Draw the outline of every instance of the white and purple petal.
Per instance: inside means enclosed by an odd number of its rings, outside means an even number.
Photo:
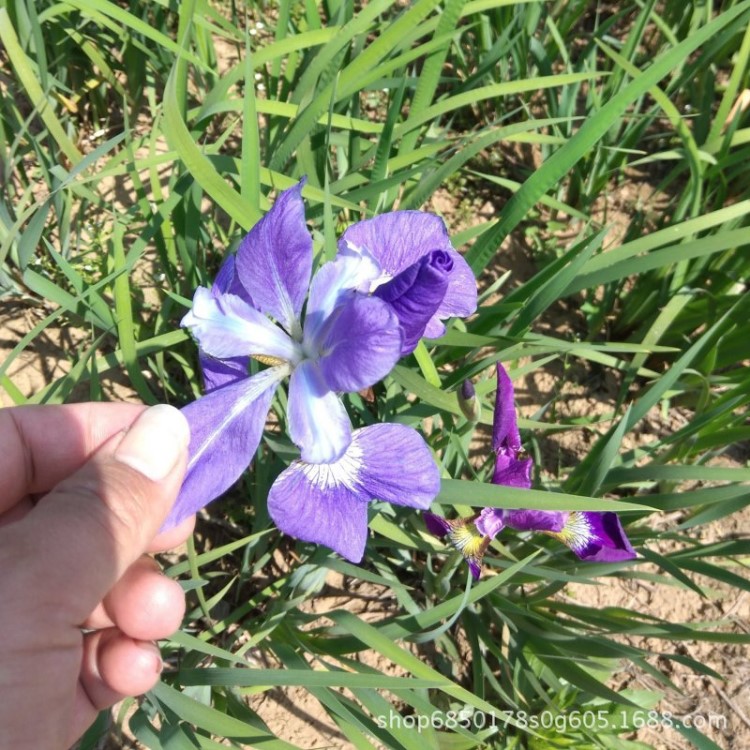
[[[294,364],[302,357],[301,346],[295,342],[279,327],[275,325],[264,315],[238,296],[230,294],[214,295],[208,290],[200,286],[195,293],[192,309],[183,317],[181,325],[189,328],[197,340],[203,352],[218,359],[228,359],[240,356],[256,356],[267,357]]]
[[[303,345],[309,350],[317,349],[320,331],[336,307],[346,298],[357,292],[368,294],[372,286],[382,275],[380,266],[367,251],[354,248],[344,248],[339,251],[335,259],[322,265],[313,278],[305,314]]]
[[[636,558],[637,555],[623,529],[618,516],[613,512],[572,512],[569,516],[565,526],[557,537],[569,546],[579,558],[590,561],[605,562],[617,562]]]
[[[299,364],[292,373],[289,387],[287,417],[289,435],[300,450],[303,461],[311,463],[327,463],[340,459],[351,442],[351,425],[349,417],[338,395],[331,389],[316,362],[308,359]]]
[[[356,474],[357,468],[348,465],[354,461],[346,455],[336,463],[310,464],[297,460],[280,474],[272,486],[268,498],[268,510],[273,521],[282,532],[304,541],[325,545],[352,562],[360,562],[363,558],[368,532],[368,505],[366,497],[350,484],[350,472]]]
[[[386,283],[381,285],[374,291],[374,295],[391,305],[398,317],[403,333],[402,356],[411,353],[416,347],[422,337],[429,322],[438,310],[445,296],[449,283],[449,276],[454,264],[451,257],[445,250],[434,250],[424,256]]]
[[[179,495],[162,528],[171,528],[225,492],[239,477],[251,461],[259,444],[268,411],[277,385],[288,373],[288,367],[276,367],[264,371],[254,376],[220,388],[189,404],[182,409],[189,423],[191,432],[188,467]]]
[[[269,513],[276,524],[283,532],[302,540],[326,545],[353,562],[359,562],[363,557],[367,534],[367,503],[374,499],[424,509],[428,507],[438,492],[440,483],[439,472],[428,447],[418,433],[404,425],[377,424],[354,431],[348,448],[338,460],[327,463],[308,463],[302,460],[296,461],[278,477],[271,489],[268,500]]]
[[[320,369],[328,388],[342,392],[355,392],[372,385],[390,373],[400,356],[402,345],[402,335],[398,319],[390,306],[378,298],[354,294],[341,302],[320,330],[317,343],[320,349],[315,353]]]
[[[419,211],[396,211],[359,222],[349,227],[339,240],[339,248],[350,246],[367,249],[375,258],[390,277],[396,276],[431,251],[442,250],[450,254],[452,265],[448,288],[435,314],[427,324],[424,335],[431,338],[439,337],[446,329],[439,319],[457,316],[466,317],[477,309],[477,290],[475,277],[465,260],[452,246],[444,222],[436,215]]]
[[[250,231],[242,241],[236,256],[236,268],[240,281],[247,291],[258,310],[273,317],[293,336],[299,335],[299,319],[310,281],[313,252],[312,240],[305,222],[304,204],[301,195],[304,179],[295,186],[281,193],[270,210]]]

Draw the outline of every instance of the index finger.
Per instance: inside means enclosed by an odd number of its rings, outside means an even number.
[[[0,409],[0,476],[3,480],[3,489],[0,495],[0,514],[11,508],[27,495],[47,492],[68,476],[78,470],[112,436],[128,428],[146,407],[138,404],[114,403],[83,403],[67,405],[20,406]]]

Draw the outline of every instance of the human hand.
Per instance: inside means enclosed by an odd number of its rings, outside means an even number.
[[[160,574],[156,563],[144,553],[168,549],[191,534],[194,518],[162,534],[157,533],[178,493],[185,470],[189,432],[185,418],[171,406],[144,407],[126,404],[81,404],[65,406],[36,406],[0,409],[0,600],[2,647],[0,654],[0,749],[56,750],[69,747],[94,720],[98,712],[125,697],[148,691],[158,680],[162,662],[154,640],[170,636],[179,626],[186,606],[180,585]]]

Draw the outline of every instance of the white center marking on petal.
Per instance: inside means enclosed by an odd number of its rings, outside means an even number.
[[[343,486],[352,491],[358,491],[360,487],[360,472],[362,468],[363,451],[354,438],[343,456],[336,461],[331,463],[314,464],[301,462],[302,470],[311,484],[319,489],[324,491],[336,487]]]

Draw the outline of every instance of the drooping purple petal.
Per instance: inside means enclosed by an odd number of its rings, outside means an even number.
[[[199,357],[199,362],[203,376],[204,384],[204,390],[206,394],[221,387],[248,377],[250,357],[236,357],[220,360],[200,352]]]
[[[443,250],[434,250],[424,256],[386,283],[380,286],[374,291],[374,295],[390,304],[396,313],[403,332],[402,356],[410,353],[415,349],[425,330],[428,323],[439,308],[445,296],[454,262],[449,253]]]
[[[287,413],[289,436],[300,449],[303,461],[310,463],[325,463],[337,461],[344,453],[351,441],[351,424],[347,413],[337,394],[329,387],[317,363],[312,360],[305,360],[293,370],[290,381]]]
[[[283,532],[303,540],[326,545],[354,563],[362,559],[367,536],[367,502],[373,500],[381,500],[423,509],[428,507],[439,491],[439,473],[428,447],[416,431],[403,425],[391,424],[377,424],[353,431],[349,447],[338,460],[327,463],[309,463],[296,461],[278,477],[271,489],[268,500],[269,514]]]
[[[182,410],[188,420],[191,431],[188,468],[179,495],[162,528],[171,528],[219,496],[231,486],[248,466],[258,446],[271,402],[277,385],[288,374],[288,367],[278,367],[266,370],[254,376],[223,387],[189,404]]]
[[[445,328],[439,319],[456,316],[465,317],[476,311],[477,299],[476,280],[470,268],[462,256],[453,249],[444,222],[436,215],[418,211],[398,211],[385,214],[354,224],[345,231],[339,241],[339,247],[344,248],[350,245],[369,250],[390,277],[394,277],[433,250],[443,250],[449,254],[453,263],[447,290],[435,314],[428,323],[423,335],[434,339],[444,333]]]
[[[532,509],[526,509],[524,510],[506,510],[504,516],[505,524],[510,527],[520,531],[548,531],[557,532],[562,531],[569,513],[560,511],[548,511]]]
[[[319,365],[325,381],[330,389],[343,392],[355,392],[372,385],[390,373],[400,356],[402,335],[396,315],[388,304],[374,297],[354,294],[339,304],[321,329],[317,343],[320,352]]]
[[[361,468],[358,481],[368,498],[426,510],[440,491],[440,474],[429,447],[419,433],[407,426],[393,423],[378,423],[353,432],[351,452],[361,452]]]
[[[381,277],[382,271],[379,265],[366,250],[345,248],[339,251],[335,259],[322,265],[313,278],[305,314],[304,335],[304,346],[309,349],[317,348],[317,342],[320,331],[334,310],[346,296],[350,296],[355,292],[368,294],[372,285]]]
[[[522,446],[518,429],[514,401],[514,391],[512,382],[502,364],[497,363],[497,385],[496,400],[494,409],[492,443],[493,450],[504,455],[511,455],[510,451],[518,454]]]
[[[633,559],[637,556],[621,525],[619,518],[615,512],[574,512],[569,514],[566,524],[560,532],[554,536],[569,546],[579,558],[590,561],[607,562],[616,562]]]
[[[273,317],[282,324],[287,332],[293,335],[298,334],[299,318],[310,281],[313,250],[312,239],[306,227],[303,201],[301,195],[304,180],[279,195],[270,211],[255,225],[241,242],[236,258],[236,267],[239,278],[258,310]]]
[[[368,531],[367,500],[349,485],[349,469],[343,465],[353,462],[345,455],[336,463],[309,464],[302,461],[296,461],[280,474],[271,488],[268,498],[268,508],[270,516],[281,531],[299,539],[329,547],[351,562],[360,562],[364,554]]]
[[[483,508],[475,522],[478,531],[483,535],[493,539],[505,527],[505,510],[498,508]]]
[[[269,319],[238,296],[229,294],[215,296],[207,289],[200,287],[195,292],[192,309],[183,317],[182,326],[190,328],[205,353],[218,359],[226,359],[244,355],[268,357],[295,364],[301,357],[301,348],[279,327],[273,324]]]

